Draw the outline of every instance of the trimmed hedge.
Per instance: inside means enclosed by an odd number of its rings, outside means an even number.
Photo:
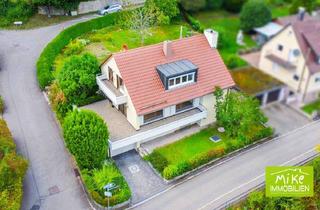
[[[151,163],[156,170],[160,173],[162,173],[164,169],[168,166],[168,162],[166,158],[159,152],[156,149],[155,151],[150,154],[151,155],[146,156],[146,158],[145,159]]]
[[[68,44],[74,39],[85,33],[95,30],[110,26],[115,24],[116,18],[120,13],[115,13],[108,15],[90,20],[86,22],[79,23],[64,30],[47,45],[41,54],[37,62],[37,76],[40,88],[43,90],[46,86],[50,85],[54,79],[54,77],[52,73],[54,61],[63,48]]]

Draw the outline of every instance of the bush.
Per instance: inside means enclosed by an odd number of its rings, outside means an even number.
[[[110,207],[126,201],[130,199],[131,195],[131,192],[127,183],[119,170],[113,162],[109,162],[100,169],[96,169],[92,171],[83,170],[81,174],[85,184],[89,192],[94,200],[98,203],[106,207],[108,203],[106,198],[104,195],[104,191],[103,186],[110,182],[115,183],[118,187],[112,191],[112,196],[109,201],[110,201]]]
[[[320,2],[318,2],[315,0],[293,0],[291,5],[289,9],[289,13],[292,14],[296,14],[298,11],[299,7],[303,7],[307,9],[306,10],[310,13],[315,10],[318,5],[319,7],[319,4]]]
[[[193,1],[187,0],[180,0],[180,3],[183,8],[187,11],[192,12],[196,12],[205,8],[206,6],[206,0],[191,0]]]
[[[98,90],[98,86],[96,82],[96,75],[100,72],[99,67],[98,61],[96,57],[90,54],[85,54],[81,56],[73,56],[65,62],[61,70],[57,76],[58,83],[61,89],[68,100],[69,103],[76,104],[78,105],[81,101],[86,99],[91,96],[95,95]]]
[[[224,0],[223,5],[223,6],[227,11],[231,12],[236,13],[240,12],[243,5],[246,1],[247,0]]]
[[[1,96],[0,97],[0,114],[3,114],[4,110],[4,102]]]
[[[72,42],[67,45],[65,50],[64,51],[64,55],[69,56],[79,54],[81,53],[85,46],[85,44],[81,41],[77,39],[77,40],[72,41]]]
[[[203,32],[204,30],[204,28],[201,24],[201,22],[190,15],[188,15],[188,21],[192,28],[197,31],[199,32]]]
[[[108,15],[85,22],[77,24],[68,28],[63,31],[54,39],[48,44],[41,54],[37,62],[37,76],[40,88],[43,90],[46,86],[50,85],[54,79],[52,72],[55,59],[67,44],[74,39],[85,33],[102,28],[113,25],[117,16],[120,14],[114,13],[109,15]]]
[[[23,179],[27,170],[28,162],[20,156],[16,154],[16,147],[11,134],[7,126],[6,122],[2,119],[0,119],[0,209],[16,209],[16,210],[20,209],[23,194],[22,185]]]
[[[216,10],[221,8],[223,3],[223,0],[206,0],[206,6],[209,10],[210,9]]]
[[[247,63],[237,55],[233,54],[232,54],[225,58],[225,63],[228,68],[229,69],[233,69],[245,66],[247,65]]]
[[[16,20],[24,20],[29,17],[33,15],[34,11],[34,10],[33,6],[27,3],[27,2],[23,0],[19,0],[15,3],[14,3],[8,8],[6,16],[13,21]]]
[[[72,112],[70,112],[64,120],[63,125],[63,134],[66,144],[72,155],[74,155],[79,167],[82,169],[87,169],[100,168],[107,155],[107,151],[108,139],[109,136],[107,127],[103,120],[95,113],[91,111],[87,110],[75,110]]]
[[[240,28],[246,32],[250,31],[254,28],[263,26],[268,23],[272,20],[272,16],[271,11],[267,5],[261,0],[251,0],[246,3],[245,4],[242,9],[240,15]]]
[[[157,171],[161,174],[162,174],[163,170],[168,166],[168,162],[166,158],[159,152],[156,150],[155,149],[152,153],[147,156],[146,155],[146,160],[150,162]]]
[[[180,175],[178,169],[179,168],[175,165],[168,165],[163,171],[163,177],[168,180],[169,180],[179,175]]]

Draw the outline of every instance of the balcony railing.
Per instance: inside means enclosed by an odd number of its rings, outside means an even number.
[[[96,80],[100,90],[111,100],[114,105],[118,105],[123,104],[127,102],[127,97],[116,88],[114,86],[107,78],[107,76],[103,74],[96,76]]]
[[[184,127],[194,124],[207,117],[207,113],[206,109],[201,106],[195,109],[199,109],[199,112],[197,113],[183,118],[164,125],[159,126],[136,134],[115,142],[109,141],[111,156],[114,156],[130,150],[136,148],[137,144],[143,143],[171,133]]]
[[[271,60],[271,61],[276,63],[280,66],[288,70],[294,70],[296,69],[296,65],[293,63],[289,61],[283,59],[271,53],[269,54],[267,54],[266,57],[267,59]]]

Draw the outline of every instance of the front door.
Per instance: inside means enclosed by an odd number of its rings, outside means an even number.
[[[109,82],[110,80],[113,84],[113,72],[111,68],[108,69],[109,77]]]
[[[126,109],[126,108],[125,104],[121,104],[120,106],[119,104],[119,111],[125,115],[126,116],[127,116]]]

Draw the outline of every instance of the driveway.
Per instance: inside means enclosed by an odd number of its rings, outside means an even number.
[[[265,114],[269,119],[268,123],[271,127],[275,128],[275,132],[278,134],[284,134],[288,132],[303,126],[309,123],[310,121],[307,117],[303,115],[289,106],[285,105],[281,103],[275,103],[267,106],[268,107],[263,108],[263,110]]]
[[[131,189],[132,193],[132,202],[135,203],[139,202],[167,188],[168,187],[162,179],[154,173],[149,165],[138,155],[136,151],[131,151],[124,153],[115,157],[114,158],[117,165],[126,179]]]
[[[197,174],[190,178],[170,187],[162,192],[149,199],[135,205],[130,209],[145,210],[158,210],[169,209],[182,210],[186,209],[191,210],[206,210],[221,209],[232,200],[247,192],[251,189],[264,183],[264,172],[266,166],[283,165],[296,165],[315,156],[317,153],[314,149],[316,145],[320,143],[320,132],[315,132],[320,129],[320,121],[318,121],[269,142],[263,144],[244,153],[238,155],[226,161],[220,163],[209,168],[202,173]]]
[[[29,167],[24,182],[24,195],[22,205],[23,210],[35,209],[58,210],[66,209],[71,210],[78,210],[89,209],[89,205],[83,192],[73,171],[69,155],[65,148],[63,140],[60,134],[60,130],[54,119],[54,117],[43,95],[38,86],[36,75],[36,63],[37,59],[45,45],[59,33],[63,28],[80,21],[83,21],[93,17],[91,16],[61,24],[40,29],[20,31],[0,31],[0,93],[3,97],[7,108],[4,117],[8,124],[17,145],[17,151],[29,160]]]

